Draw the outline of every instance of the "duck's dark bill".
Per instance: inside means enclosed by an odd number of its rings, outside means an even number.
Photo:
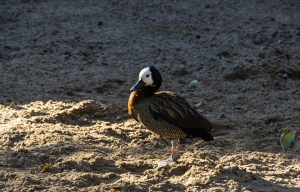
[[[139,80],[130,90],[131,92],[134,91],[138,90],[139,88],[145,85],[145,83],[141,80]]]
[[[172,158],[162,161],[158,162],[158,168],[164,167],[165,166],[172,162],[173,162]]]

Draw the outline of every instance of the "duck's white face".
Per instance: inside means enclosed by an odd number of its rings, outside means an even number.
[[[145,86],[153,86],[153,81],[152,74],[149,67],[142,69],[139,74],[139,79],[143,81],[145,84]]]

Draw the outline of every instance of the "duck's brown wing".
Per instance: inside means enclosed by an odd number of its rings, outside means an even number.
[[[200,137],[206,141],[213,140],[213,137],[209,134],[212,130],[212,126],[208,120],[199,114],[196,110],[192,108],[186,100],[170,92],[158,92],[149,99],[149,105],[148,109],[155,120],[160,121],[158,120],[163,120],[170,124],[179,128],[186,133],[187,137]]]

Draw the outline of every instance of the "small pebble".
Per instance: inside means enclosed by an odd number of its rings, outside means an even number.
[[[271,36],[274,38],[278,35],[278,31],[274,31]]]
[[[220,59],[223,59],[229,56],[229,53],[227,52],[221,52],[216,55],[220,57]]]
[[[284,72],[283,77],[287,77],[289,76],[285,73]]]
[[[218,119],[222,119],[226,117],[227,116],[223,113],[221,113],[218,117]]]

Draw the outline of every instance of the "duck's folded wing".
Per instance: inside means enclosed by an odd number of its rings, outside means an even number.
[[[154,119],[158,121],[163,120],[181,129],[190,137],[200,136],[205,140],[213,140],[212,136],[208,133],[212,131],[212,126],[208,120],[199,114],[196,110],[192,108],[186,100],[174,94],[163,92],[159,92],[152,97],[148,108],[150,112]]]

